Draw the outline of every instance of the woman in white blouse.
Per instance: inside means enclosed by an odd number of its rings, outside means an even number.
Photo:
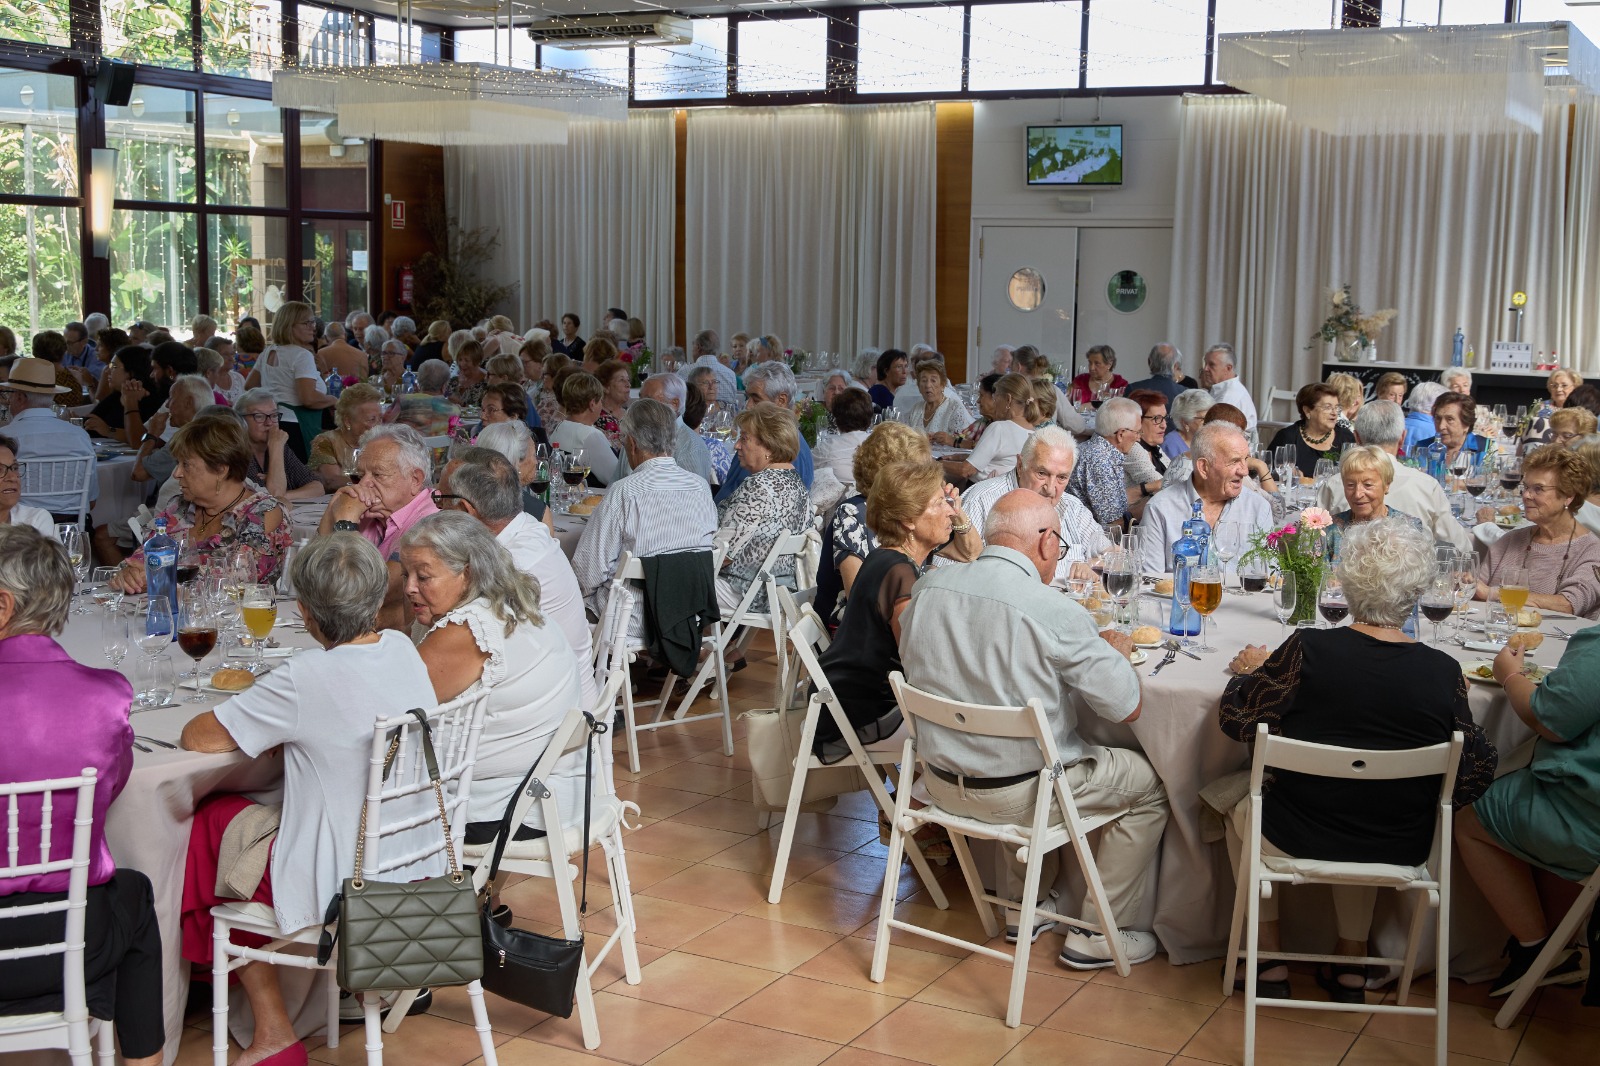
[[[516,569],[511,556],[482,523],[463,512],[444,511],[422,518],[399,540],[399,552],[406,598],[414,614],[418,650],[432,680],[434,694],[442,703],[478,686],[489,691],[465,829],[467,844],[491,841],[517,784],[539,757],[563,718],[582,703],[579,669],[583,669],[563,632],[542,616],[538,584]],[[581,818],[584,762],[580,749],[558,763],[552,786],[563,812],[576,825]],[[535,804],[515,838],[543,835],[542,812]]]
[[[46,537],[56,539],[55,524],[50,513],[40,508],[20,504],[22,464],[17,460],[17,442],[9,437],[0,435],[0,525],[13,524],[30,526]]]
[[[334,406],[338,400],[327,393],[326,383],[310,347],[316,338],[314,318],[310,305],[292,300],[282,305],[274,317],[271,327],[270,344],[257,360],[246,382],[247,389],[261,387],[270,390],[279,406],[292,411],[300,427],[303,449],[323,430],[323,411]]]
[[[565,377],[561,383],[561,401],[566,418],[549,434],[552,446],[571,454],[581,449],[589,464],[592,477],[602,485],[608,485],[617,475],[618,461],[604,433],[594,425],[603,412],[604,388],[595,376],[586,372],[578,372]]]
[[[933,444],[951,445],[956,437],[970,426],[973,419],[962,403],[946,394],[949,381],[943,366],[931,360],[922,362],[916,372],[916,386],[921,398],[914,402],[908,414],[908,423],[925,432]]]
[[[980,480],[1009,473],[1015,468],[1016,459],[1039,420],[1039,410],[1031,382],[1022,374],[1008,373],[996,383],[992,405],[996,416],[966,459],[950,458],[943,460],[948,473],[969,480]]]

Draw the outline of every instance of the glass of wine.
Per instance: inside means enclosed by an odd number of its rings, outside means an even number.
[[[1349,608],[1339,577],[1329,572],[1324,578],[1318,593],[1318,610],[1330,629],[1337,626],[1348,616]]]
[[[267,641],[276,622],[277,612],[276,602],[271,587],[258,585],[245,588],[240,606],[243,623],[251,636],[254,653],[252,668],[259,672],[264,663],[264,653]]]
[[[1507,456],[1502,461],[1498,469],[1500,487],[1508,496],[1519,488],[1522,480],[1521,462],[1520,458],[1513,456]]]
[[[192,681],[196,692],[184,702],[195,703],[208,701],[208,697],[202,690],[200,664],[218,644],[218,626],[213,604],[197,589],[179,588],[178,642],[180,649],[194,661],[194,667],[182,680]]]
[[[118,607],[107,609],[102,619],[103,650],[105,657],[115,669],[126,657],[131,647],[131,628],[129,615]]]
[[[573,503],[582,500],[582,488],[590,471],[589,463],[583,448],[579,448],[568,454],[566,463],[562,471],[562,478],[567,488],[568,502],[567,507],[569,511]]]
[[[80,527],[72,523],[60,523],[55,526],[56,538],[66,552],[74,573],[75,580],[80,581],[84,580],[84,575],[81,571],[87,555],[85,538]],[[73,614],[89,614],[89,605],[79,600],[72,609]]]
[[[1512,619],[1526,606],[1529,594],[1527,571],[1520,567],[1508,566],[1502,568],[1499,575],[1500,581],[1498,591],[1498,597],[1501,604]]]
[[[1194,650],[1203,654],[1217,651],[1208,642],[1209,616],[1219,607],[1222,597],[1223,571],[1217,565],[1204,565],[1192,571],[1190,578],[1190,604],[1202,617],[1200,643]]]
[[[548,504],[549,500],[548,496],[551,480],[551,464],[547,455],[535,458],[535,471],[534,476],[529,486],[534,495],[538,496]],[[546,446],[540,445],[541,451],[547,451]]]
[[[357,466],[360,453],[360,448],[352,448],[348,458],[342,465],[342,472],[350,484],[359,484],[363,475]]]
[[[1437,575],[1432,583],[1424,592],[1419,604],[1423,616],[1434,624],[1434,646],[1439,646],[1441,642],[1441,626],[1453,613],[1456,603],[1456,586],[1453,572],[1445,572]]]
[[[1124,625],[1131,625],[1128,609],[1139,580],[1137,556],[1122,549],[1112,549],[1103,556],[1104,569],[1103,580],[1107,593],[1115,600],[1117,620]]]
[[[1266,589],[1268,578],[1264,562],[1257,557],[1241,564],[1239,571],[1240,586],[1243,593],[1257,593]]]

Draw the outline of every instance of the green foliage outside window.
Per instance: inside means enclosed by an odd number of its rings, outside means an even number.
[[[78,208],[0,204],[0,280],[0,324],[8,325],[22,335],[45,329],[59,329],[67,322],[81,319],[82,283],[80,247],[80,218]]]

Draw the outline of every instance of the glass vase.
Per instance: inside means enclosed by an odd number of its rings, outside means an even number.
[[[1292,628],[1304,622],[1314,622],[1317,615],[1317,602],[1320,589],[1320,574],[1314,570],[1301,570],[1291,572],[1296,585],[1296,606],[1287,624]]]

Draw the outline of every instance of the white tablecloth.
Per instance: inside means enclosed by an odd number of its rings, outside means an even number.
[[[137,513],[152,488],[152,482],[135,482],[131,476],[136,460],[134,456],[129,455],[108,459],[97,459],[96,466],[98,485],[98,497],[92,507],[93,522],[97,525],[126,520]]]

